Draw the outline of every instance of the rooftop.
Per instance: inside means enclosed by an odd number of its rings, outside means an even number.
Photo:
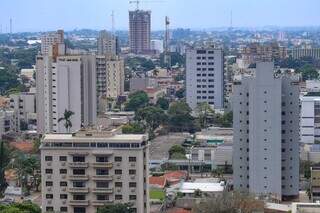
[[[185,182],[181,184],[179,191],[183,193],[193,193],[196,191],[194,190],[199,190],[203,192],[221,192],[224,190],[224,186],[222,184],[218,183],[209,183],[191,182]]]

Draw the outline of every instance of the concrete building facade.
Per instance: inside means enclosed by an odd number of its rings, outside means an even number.
[[[117,45],[117,41],[116,36],[113,35],[105,30],[103,30],[99,32],[99,36],[97,41],[98,47],[98,55],[116,55],[118,54],[117,49],[118,49]]]
[[[134,212],[141,213],[149,213],[149,196],[148,183],[149,179],[148,162],[148,148],[147,137],[144,135],[119,135],[112,131],[80,131],[73,134],[46,134],[42,140],[41,151],[42,195],[42,212],[52,211],[57,212],[80,213],[95,213],[98,208],[106,204],[119,203],[131,203]]]
[[[41,54],[44,55],[49,55],[52,50],[52,45],[57,44],[63,44],[64,42],[64,32],[63,30],[59,30],[56,32],[48,33],[41,36]]]
[[[224,60],[223,53],[222,49],[206,48],[187,49],[186,60],[186,96],[187,102],[192,109],[195,109],[199,103],[206,102],[214,108],[219,109],[224,109]]]
[[[151,48],[151,11],[136,10],[134,11],[129,11],[129,44],[131,53],[138,54],[144,54],[149,52]]]
[[[282,75],[276,76],[274,73],[274,67],[272,62],[258,62],[254,75],[244,76],[241,79],[234,82],[233,107],[233,117],[234,136],[233,155],[234,183],[235,189],[263,195],[270,195],[274,198],[279,200],[298,196],[299,192],[299,94],[298,78],[296,76]]]

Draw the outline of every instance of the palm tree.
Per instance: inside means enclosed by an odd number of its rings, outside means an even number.
[[[74,114],[75,113],[69,110],[65,109],[65,111],[63,115],[63,117],[59,118],[58,122],[65,121],[64,125],[68,133],[69,131],[70,133],[70,129],[72,126],[71,118]]]

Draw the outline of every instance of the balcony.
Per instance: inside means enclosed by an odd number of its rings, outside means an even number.
[[[89,180],[89,176],[87,175],[69,175],[68,178],[70,180]]]
[[[89,201],[87,200],[70,200],[69,203],[70,206],[88,206],[89,205]]]
[[[111,188],[95,188],[91,191],[94,193],[98,193],[97,194],[101,193],[106,194],[112,194],[113,193],[113,189]]]
[[[110,162],[94,162],[96,163],[92,163],[92,166],[95,168],[109,168],[109,169],[113,167],[113,164]]]
[[[113,200],[100,200],[102,201],[98,200],[95,200],[91,202],[93,206],[105,206],[103,205],[113,203]]]
[[[89,164],[85,162],[71,162],[70,164],[69,162],[69,167],[74,168],[88,168]]]
[[[97,180],[112,181],[113,179],[114,178],[110,175],[93,175],[92,178],[92,180]]]
[[[68,189],[68,192],[71,193],[89,193],[89,188],[87,187],[72,187]]]

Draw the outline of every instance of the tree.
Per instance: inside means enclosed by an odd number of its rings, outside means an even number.
[[[304,80],[309,80],[318,79],[319,75],[319,72],[311,65],[307,64],[305,65],[299,69],[297,71],[301,73],[302,75],[303,80],[306,81]]]
[[[177,90],[175,95],[176,95],[177,98],[181,99],[185,97],[186,90],[184,89],[186,88],[182,88],[178,90]]]
[[[215,114],[214,123],[218,126],[228,128],[232,127],[233,121],[233,113],[231,112],[225,112],[223,115],[219,114]]]
[[[137,91],[129,95],[129,100],[126,104],[125,109],[127,111],[137,111],[139,109],[144,107],[148,105],[149,101],[149,98],[146,92],[142,91]]]
[[[169,101],[165,98],[162,97],[158,99],[156,105],[164,110],[167,110],[169,107]]]
[[[125,134],[143,134],[145,133],[145,129],[141,124],[137,123],[129,123],[131,124],[127,124],[122,127],[122,133]]]
[[[196,213],[200,212],[211,213],[236,213],[240,212],[245,213],[259,212],[264,210],[264,202],[259,200],[256,200],[255,197],[247,194],[243,194],[236,192],[222,192],[224,193],[220,196],[212,197],[206,199],[202,199],[201,203],[195,204],[195,205],[192,212]]]
[[[64,111],[63,117],[59,118],[58,122],[65,121],[64,125],[66,129],[67,132],[70,132],[70,130],[72,127],[72,125],[71,118],[74,114],[75,113],[69,110],[65,109],[65,113]]]
[[[0,212],[3,213],[41,213],[41,211],[40,207],[33,203],[29,201],[25,201],[27,202],[20,203],[16,203],[9,205],[0,205]]]
[[[7,185],[5,179],[5,169],[9,163],[10,161],[10,152],[7,146],[5,145],[3,141],[0,141],[0,192],[4,190],[5,189]]]
[[[174,145],[169,149],[168,154],[169,152],[169,159],[183,159],[185,158],[186,152],[185,148],[180,145]],[[183,155],[184,157],[182,157]]]
[[[41,142],[40,138],[37,138],[33,140],[33,145],[32,152],[35,154],[39,154],[40,152],[40,148]]]
[[[105,206],[98,209],[97,213],[133,213],[134,211],[135,210],[131,209],[131,205],[129,204],[122,204],[118,203],[120,204],[105,205]]]
[[[152,106],[149,106],[138,110],[136,113],[135,120],[136,120],[143,123],[147,128],[148,132],[151,136],[153,135],[153,131],[157,128],[162,124],[163,124],[167,121],[167,117],[165,113],[161,108]]]
[[[207,122],[209,116],[214,114],[214,112],[210,106],[207,102],[201,102],[203,103],[199,103],[196,108],[196,112],[198,117],[201,128],[207,128],[208,122],[208,120]]]
[[[180,101],[171,104],[168,110],[168,118],[169,126],[172,131],[179,131],[177,132],[186,131],[193,132],[197,130],[198,128],[195,124],[194,120],[190,113],[191,113],[191,109],[186,102]]]

